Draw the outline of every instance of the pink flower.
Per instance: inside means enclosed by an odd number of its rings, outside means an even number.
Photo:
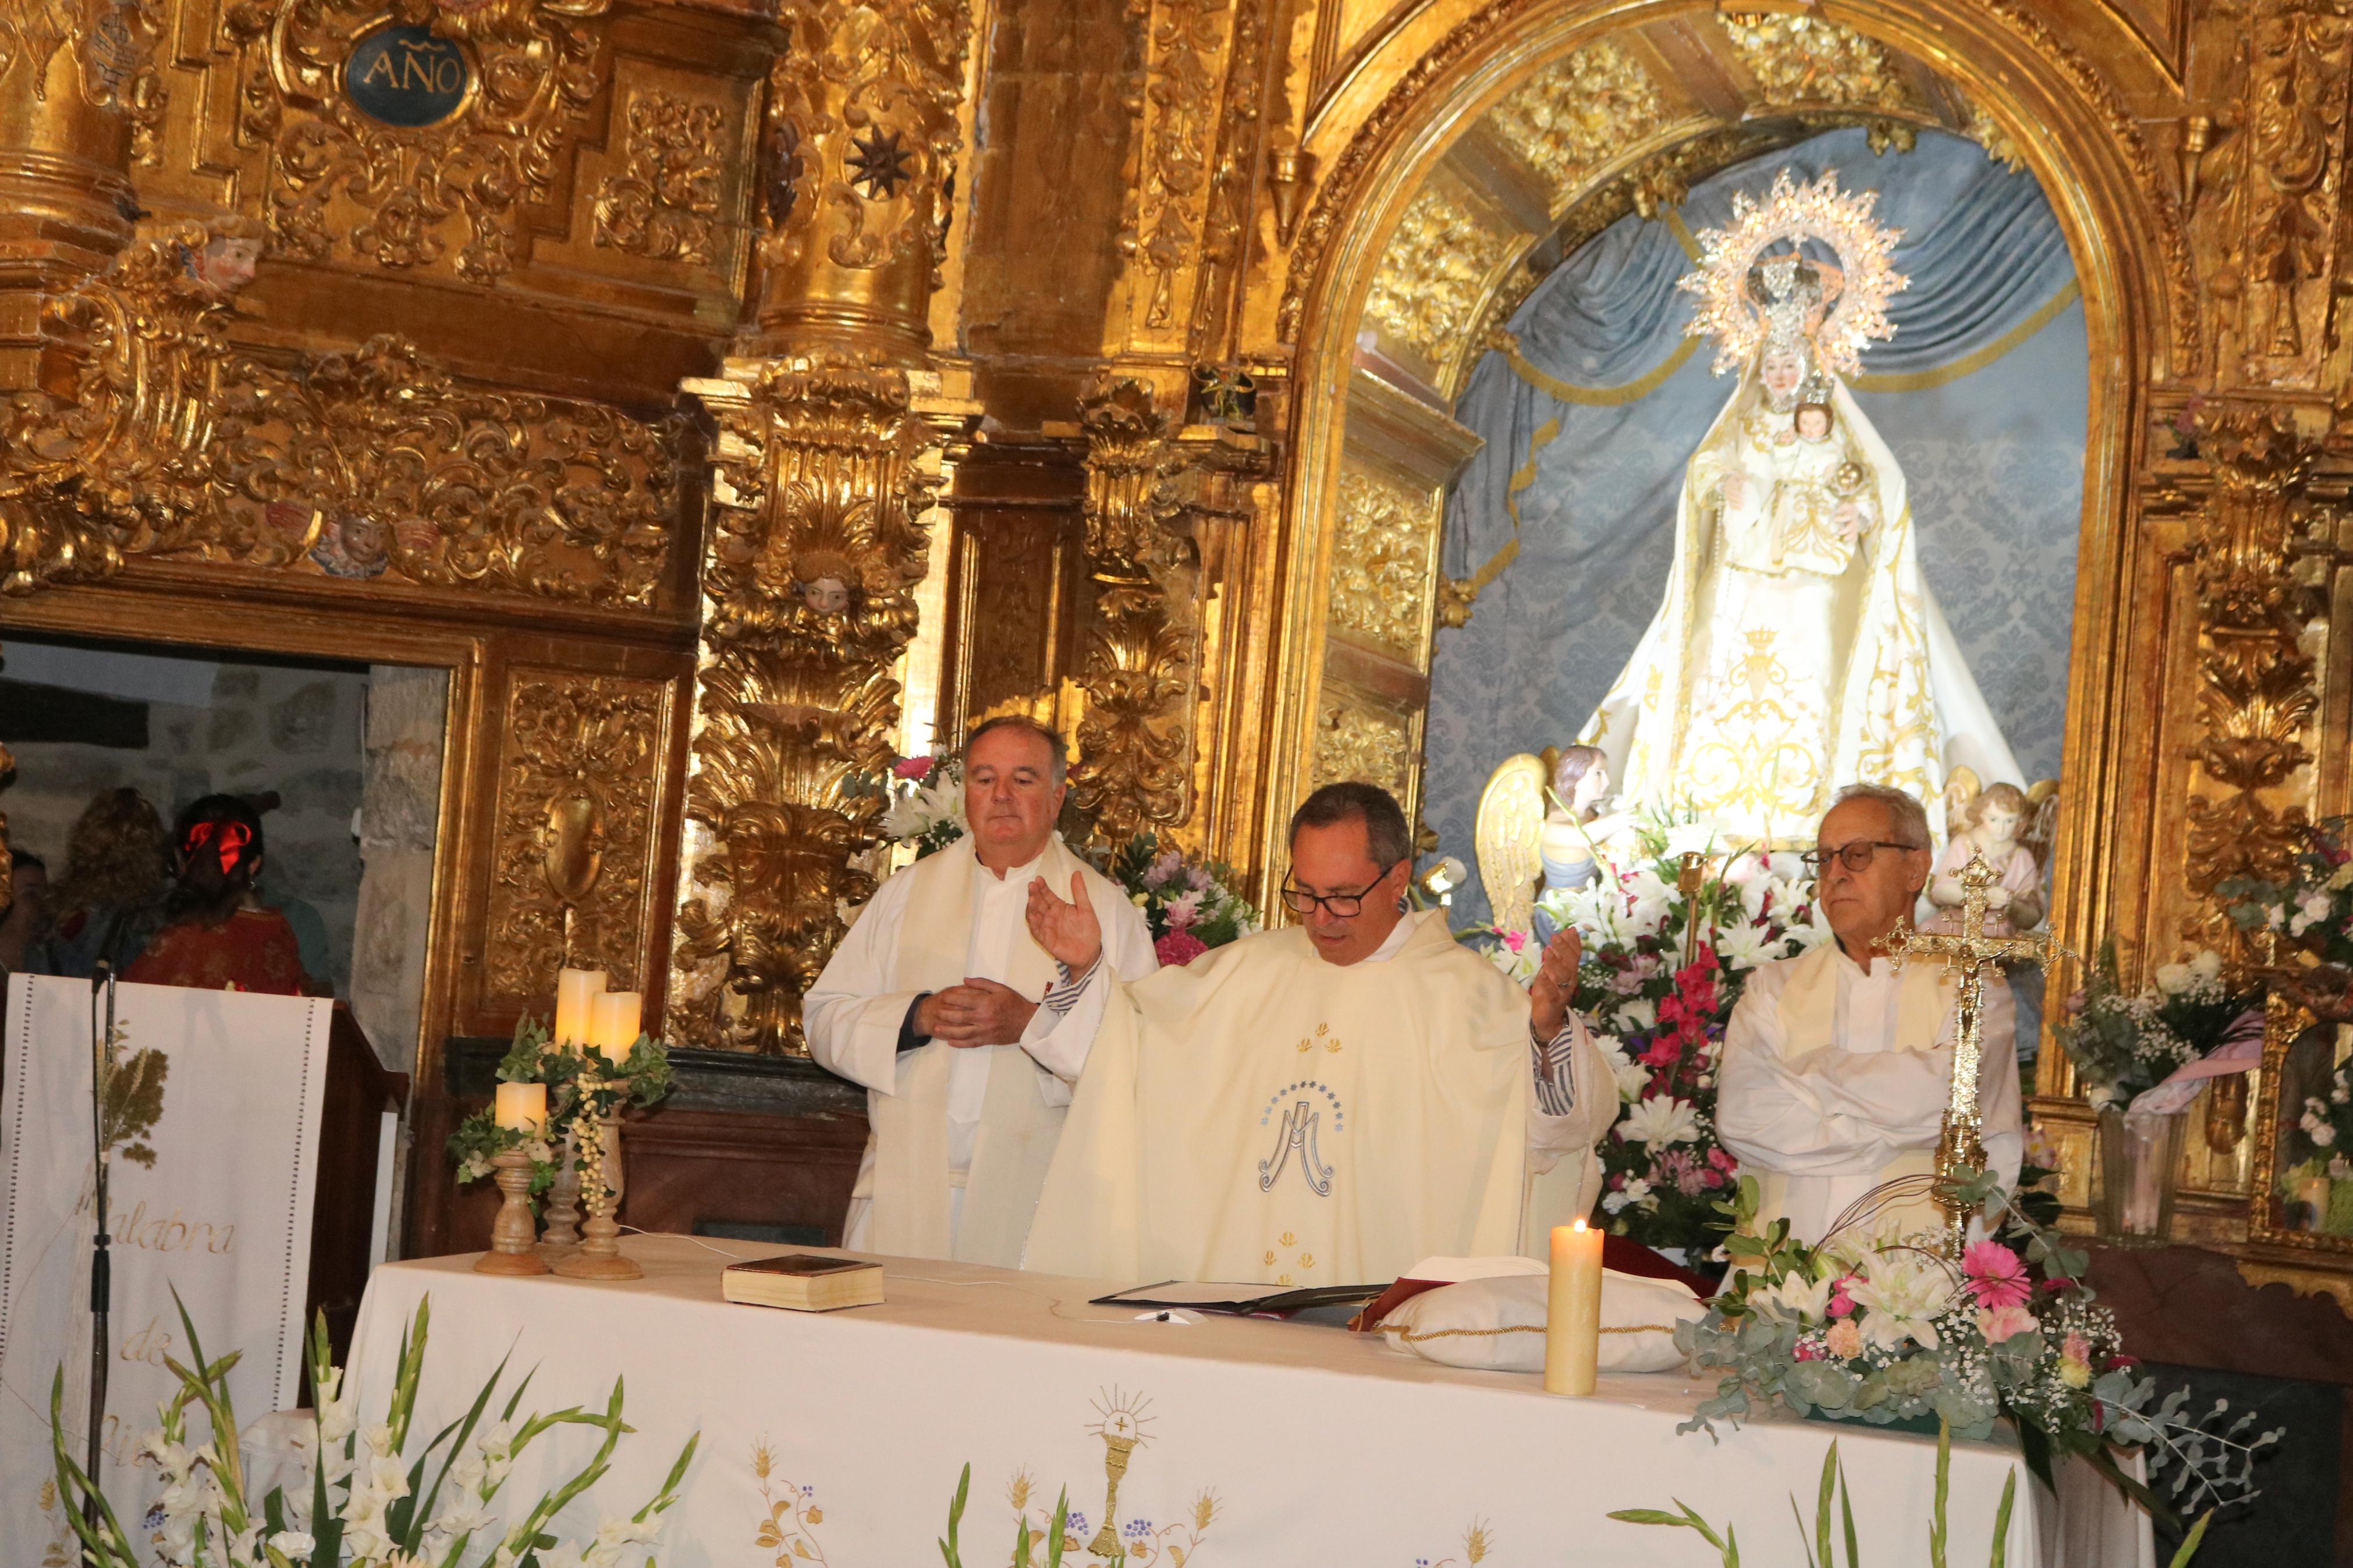
[[[1826,1310],[1831,1318],[1843,1319],[1851,1317],[1855,1308],[1848,1291],[1856,1276],[1851,1274],[1841,1277],[1831,1284],[1831,1293]]]
[[[2064,1339],[2062,1353],[2064,1359],[2083,1363],[2088,1366],[2090,1359],[2090,1347],[2087,1340],[2081,1332],[2070,1332]]]
[[[1794,1358],[1801,1363],[1823,1359],[1823,1352],[1810,1337],[1799,1340],[1794,1348]]]
[[[1521,952],[1527,944],[1530,939],[1527,933],[1515,931],[1504,932],[1502,939],[1503,943],[1507,951],[1514,954]]]
[[[1963,1251],[1962,1268],[1968,1288],[1980,1308],[2022,1307],[2031,1295],[2031,1284],[2022,1260],[2008,1247],[1996,1241],[1987,1240],[1971,1244]]]
[[[1159,963],[1166,967],[1182,967],[1209,951],[1208,945],[1187,931],[1173,931],[1155,942],[1155,951]]]
[[[1862,1351],[1863,1340],[1860,1326],[1850,1317],[1834,1323],[1828,1331],[1825,1343],[1831,1353],[1844,1360],[1852,1360]]]
[[[902,780],[923,781],[928,778],[934,766],[934,759],[928,757],[908,757],[901,759],[892,768],[892,777]]]
[[[1978,1327],[1989,1344],[2000,1342],[2018,1334],[2032,1331],[2039,1328],[2039,1322],[2024,1306],[2012,1304],[1988,1310],[1982,1310],[1977,1315]]]

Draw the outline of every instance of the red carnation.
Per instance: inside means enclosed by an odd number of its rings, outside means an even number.
[[[1209,951],[1208,945],[1188,931],[1176,931],[1159,938],[1155,944],[1155,955],[1162,965],[1167,967],[1182,967]]]
[[[893,778],[921,782],[927,779],[934,765],[934,759],[927,757],[910,757],[901,759],[892,768]]]

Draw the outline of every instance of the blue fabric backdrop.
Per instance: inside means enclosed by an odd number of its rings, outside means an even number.
[[[1907,476],[1923,570],[2029,780],[2059,773],[2086,418],[2088,363],[2082,305],[2073,301],[1993,363],[1926,391],[1869,392],[1869,378],[1945,370],[2024,328],[2073,281],[2065,239],[2038,185],[1962,139],[1924,131],[1915,152],[1874,156],[1858,130],[1832,132],[1695,185],[1680,214],[1692,230],[1725,224],[1735,192],[1761,196],[1781,167],[1805,179],[1835,168],[1842,189],[1878,190],[1877,217],[1905,233],[1894,260],[1912,283],[1890,306],[1896,336],[1865,350],[1859,397]],[[1572,741],[1631,653],[1663,594],[1683,469],[1736,381],[1710,374],[1713,344],[1704,344],[1655,389],[1632,402],[1596,405],[1552,396],[1492,352],[1474,371],[1455,413],[1487,443],[1449,496],[1442,557],[1448,575],[1467,578],[1514,537],[1515,503],[1520,555],[1478,598],[1470,625],[1438,636],[1427,743],[1426,817],[1449,852],[1472,866],[1476,799],[1504,756]],[[1526,362],[1542,375],[1585,389],[1620,388],[1658,369],[1679,347],[1693,300],[1673,286],[1694,265],[1668,223],[1629,216],[1580,248],[1534,292],[1510,323]],[[1486,918],[1476,877],[1457,903],[1457,923]]]

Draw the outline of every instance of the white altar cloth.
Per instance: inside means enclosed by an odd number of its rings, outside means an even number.
[[[635,1512],[692,1430],[702,1444],[657,1555],[663,1568],[783,1563],[884,1568],[934,1563],[961,1468],[973,1466],[960,1545],[965,1563],[1008,1563],[1015,1541],[1017,1492],[1036,1533],[1064,1487],[1091,1539],[1103,1525],[1113,1441],[1141,1436],[1118,1482],[1114,1524],[1129,1568],[1309,1564],[1668,1564],[1715,1562],[1696,1534],[1607,1520],[1609,1510],[1688,1501],[1715,1527],[1736,1526],[1746,1561],[1801,1563],[1788,1498],[1794,1492],[1810,1523],[1825,1450],[1837,1438],[1866,1561],[1926,1561],[1936,1442],[1847,1424],[1762,1420],[1715,1441],[1674,1430],[1709,1390],[1678,1374],[1605,1375],[1589,1401],[1546,1396],[1537,1376],[1447,1368],[1334,1327],[1233,1320],[1164,1324],[1086,1302],[1115,1286],[944,1262],[886,1259],[886,1304],[824,1315],[725,1304],[719,1293],[720,1256],[696,1239],[645,1236],[624,1243],[648,1278],[621,1285],[477,1275],[465,1256],[379,1267],[368,1286],[351,1358],[366,1422],[381,1418],[402,1328],[429,1292],[432,1320],[417,1426],[429,1433],[459,1415],[501,1356],[536,1372],[525,1409],[602,1404],[616,1374],[626,1375],[628,1436],[594,1497],[607,1512]],[[2013,1447],[1957,1442],[1951,1464],[1951,1562],[1985,1563],[2004,1479],[2021,1476],[2007,1550],[2013,1568],[2039,1568],[2037,1495]],[[593,1451],[594,1431],[560,1427],[519,1463],[506,1495],[527,1501]],[[561,1520],[566,1541],[593,1532],[594,1514],[577,1505]],[[786,1248],[730,1242],[728,1257],[767,1257]]]

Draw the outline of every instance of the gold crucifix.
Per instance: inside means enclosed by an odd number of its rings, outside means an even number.
[[[1968,1215],[1952,1195],[1955,1173],[1964,1167],[1982,1169],[1985,1161],[1978,1089],[1982,1051],[1983,972],[2009,959],[2029,959],[2047,966],[2053,954],[2064,951],[2051,931],[2030,935],[1991,936],[1985,933],[1989,892],[2000,878],[1979,852],[1974,852],[1958,877],[1964,890],[1958,933],[1926,933],[1906,925],[1875,943],[1897,971],[1912,957],[1937,957],[1957,973],[1957,1005],[1951,1086],[1936,1156],[1937,1200],[1947,1212],[1947,1249],[1957,1258],[1966,1244]]]

